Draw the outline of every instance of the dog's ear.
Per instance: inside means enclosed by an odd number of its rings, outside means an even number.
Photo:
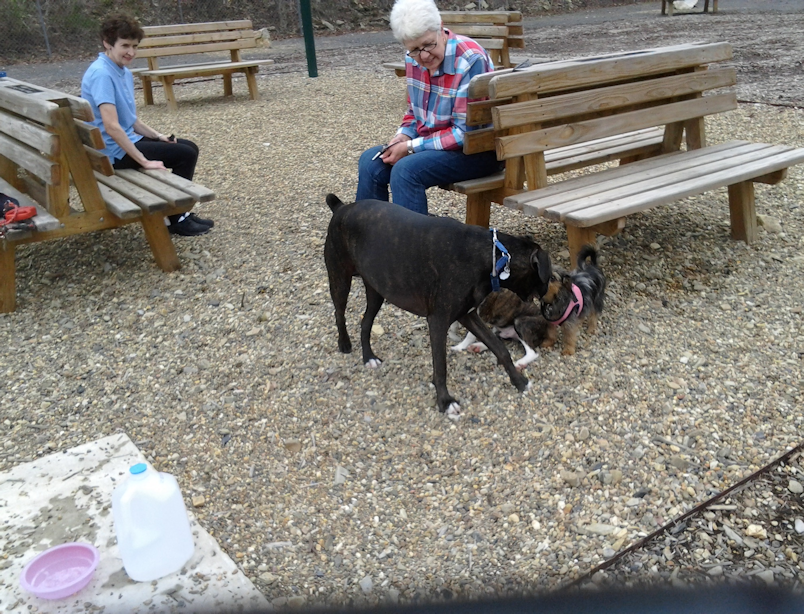
[[[537,270],[540,279],[543,284],[546,284],[550,281],[552,273],[552,266],[549,254],[536,243],[534,251],[531,254],[531,266]]]
[[[335,194],[330,193],[326,197],[326,202],[330,209],[335,212],[337,208],[344,204],[342,202]]]
[[[569,274],[563,273],[561,277],[561,282],[564,287],[569,291],[572,292],[572,287],[573,283],[572,278]]]

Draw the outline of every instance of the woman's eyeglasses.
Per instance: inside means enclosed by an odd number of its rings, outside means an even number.
[[[426,52],[431,53],[433,49],[437,46],[438,42],[434,42],[421,46],[423,47],[413,49],[413,50],[406,51],[406,55],[410,57],[415,58],[419,57],[422,52]]]

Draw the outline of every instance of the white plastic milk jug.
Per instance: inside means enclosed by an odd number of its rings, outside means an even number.
[[[156,471],[144,463],[139,463],[132,466],[127,480],[114,490],[112,498],[112,512],[119,550],[127,573],[134,581],[152,581],[179,570],[193,554],[194,546],[189,520],[177,480],[172,475]]]

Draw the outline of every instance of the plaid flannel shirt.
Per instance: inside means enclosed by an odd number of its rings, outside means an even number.
[[[468,86],[472,77],[495,70],[487,51],[470,38],[454,34],[445,28],[447,39],[444,59],[440,68],[431,75],[412,58],[406,56],[406,76],[409,107],[397,132],[413,138],[412,144],[414,152],[426,149],[443,150],[458,150],[463,147],[464,133],[482,126],[466,127],[467,103],[473,101],[468,98]]]

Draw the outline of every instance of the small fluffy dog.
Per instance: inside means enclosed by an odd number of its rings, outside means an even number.
[[[603,310],[606,281],[604,274],[597,266],[597,252],[593,246],[587,244],[578,252],[576,268],[569,273],[553,274],[553,278],[549,284],[547,293],[541,299],[543,316],[551,324],[543,347],[551,347],[557,341],[557,330],[560,325],[563,331],[563,355],[571,355],[575,353],[577,337],[580,326],[585,320],[589,334],[596,334],[597,320]]]
[[[509,290],[502,288],[497,292],[491,292],[478,307],[478,315],[486,323],[503,339],[517,340],[524,346],[525,355],[513,364],[521,370],[538,358],[539,354],[532,348],[539,347],[546,338],[552,328],[542,315],[539,306],[533,302],[525,301]],[[482,342],[478,342],[472,333],[468,332],[463,341],[450,348],[455,351],[469,350],[475,352],[481,352],[488,348]]]

